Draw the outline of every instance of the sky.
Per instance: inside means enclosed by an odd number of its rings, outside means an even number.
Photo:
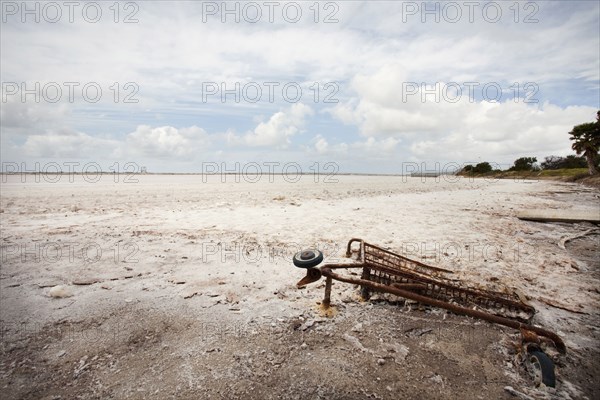
[[[0,36],[1,120],[1,155],[3,169],[36,170],[100,168],[104,171],[146,167],[149,172],[265,171],[282,171],[292,165],[304,172],[399,173],[421,170],[449,170],[466,164],[487,161],[497,168],[508,168],[516,158],[572,154],[568,133],[574,125],[593,121],[600,106],[600,1],[458,1],[454,2],[324,1],[268,2],[141,1],[1,2]]]

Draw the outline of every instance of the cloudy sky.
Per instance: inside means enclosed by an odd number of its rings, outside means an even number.
[[[230,169],[237,163],[298,163],[304,168],[334,162],[341,172],[399,173],[410,163],[425,163],[426,167],[488,161],[507,168],[519,156],[571,155],[567,132],[576,124],[593,121],[600,104],[600,3],[596,1],[368,2],[352,1],[244,2],[140,1],[132,2],[2,2],[1,45],[1,162],[33,166],[37,163],[96,163],[106,170],[112,165],[132,162],[154,172],[201,172],[208,163],[224,163]]]

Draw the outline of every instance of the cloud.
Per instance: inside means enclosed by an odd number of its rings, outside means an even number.
[[[315,144],[314,145],[316,151],[320,154],[324,154],[328,153],[329,145],[327,141],[323,136],[319,135],[316,136],[314,140]]]
[[[449,86],[442,82],[437,87],[427,86],[430,93],[437,92],[438,99],[432,94],[425,96],[419,91],[411,96],[405,78],[407,73],[399,66],[387,65],[370,75],[359,75],[351,82],[355,92],[355,100],[343,102],[328,111],[342,123],[358,126],[360,133],[369,139],[363,143],[364,149],[377,144],[381,149],[382,143],[370,141],[375,138],[386,140],[403,140],[404,157],[411,157],[447,160],[458,160],[482,157],[507,161],[517,155],[534,153],[532,155],[564,154],[569,151],[570,145],[567,134],[574,125],[593,119],[597,109],[589,106],[571,106],[563,107],[547,102],[540,104],[524,103],[524,97],[496,102],[488,98],[472,98],[465,90],[460,97],[453,95],[445,97],[443,90]],[[389,148],[395,148],[396,142],[387,142]],[[477,90],[482,91],[483,84]]]
[[[533,5],[499,1],[504,13],[499,23],[489,23],[482,18],[482,4],[475,7],[475,23],[468,22],[469,10],[459,1],[463,17],[458,23],[434,22],[430,14],[424,24],[420,11],[404,20],[404,2],[387,2],[383,8],[379,2],[336,2],[338,23],[321,23],[332,8],[321,7],[317,24],[312,3],[301,3],[304,17],[299,24],[282,21],[281,6],[276,9],[275,23],[264,22],[269,13],[264,6],[262,23],[233,22],[233,15],[223,24],[220,13],[202,23],[202,2],[140,3],[137,24],[113,23],[109,2],[103,5],[103,20],[93,25],[76,15],[76,23],[22,23],[18,14],[2,25],[0,68],[5,82],[78,82],[74,104],[22,102],[17,94],[1,104],[2,155],[29,157],[77,155],[95,157],[101,153],[108,157],[146,157],[158,160],[154,168],[168,170],[180,159],[192,162],[200,153],[246,159],[267,153],[269,158],[286,159],[295,151],[356,160],[357,171],[368,157],[376,165],[382,157],[410,159],[431,157],[457,159],[514,159],[518,154],[570,152],[567,133],[574,124],[593,120],[600,88],[600,38],[597,33],[600,8],[597,2],[536,2],[536,23],[523,23]],[[418,95],[402,99],[404,82],[428,83],[498,82],[509,95],[512,83],[535,82],[539,87],[539,104],[518,104],[504,98],[498,104],[465,98],[455,103],[444,101],[422,101]],[[237,102],[214,95],[209,103],[202,101],[202,83],[226,83],[227,89],[250,82],[276,82],[275,101]],[[281,87],[295,81],[304,89],[302,103],[291,105],[282,98]],[[104,92],[100,102],[92,104],[82,100],[81,88],[87,82],[97,82]],[[340,91],[333,96],[341,101],[334,106],[322,103],[325,83],[336,82]],[[134,96],[140,103],[127,104],[122,101],[131,91],[124,85],[133,81],[139,89]],[[167,20],[176,22],[168,33],[155,29]],[[321,89],[320,100],[310,104],[316,82]],[[115,86],[119,89],[119,101],[113,100]],[[410,3],[421,9],[422,2]],[[520,13],[514,23],[516,8]]]
[[[52,104],[45,102],[26,102],[22,101],[20,96],[6,96],[2,101],[2,105],[0,108],[0,125],[4,133],[21,135],[38,134],[42,133],[47,129],[52,127],[63,126],[67,118],[72,114],[67,104]]]
[[[212,138],[205,130],[196,126],[178,128],[170,126],[153,127],[146,125],[139,125],[134,131],[120,138],[114,137],[102,137],[68,129],[48,129],[45,133],[28,135],[25,141],[20,145],[14,141],[6,141],[11,153],[3,152],[3,158],[26,157],[31,157],[43,159],[62,159],[117,160],[142,160],[163,158],[169,158],[175,161],[188,160],[202,157],[210,148]]]
[[[29,135],[21,148],[22,153],[27,156],[45,159],[58,158],[73,158],[77,159],[84,158],[92,159],[96,156],[108,156],[118,146],[118,142],[114,140],[95,137],[81,132],[66,130],[52,131],[45,134],[39,134]]]
[[[380,140],[376,140],[374,137],[370,137],[364,142],[360,142],[353,144],[356,149],[366,151],[374,155],[384,155],[388,154],[393,153],[396,147],[400,140],[391,137]]]
[[[230,135],[230,143],[238,143],[242,142],[250,147],[263,146],[268,146],[282,148],[287,148],[291,143],[291,137],[300,132],[305,123],[306,117],[314,114],[313,110],[308,106],[301,103],[295,103],[288,109],[284,111],[280,111],[272,115],[267,122],[262,122],[258,124],[253,131],[244,135],[242,141]]]
[[[305,147],[305,151],[309,153],[316,152],[318,155],[344,157],[345,158],[350,157],[358,159],[373,158],[380,160],[394,155],[397,149],[397,145],[400,143],[400,139],[391,138],[377,139],[373,137],[369,137],[362,141],[356,141],[349,144],[344,142],[336,143],[332,145],[321,135],[316,135],[311,142],[312,146]]]
[[[126,145],[129,152],[137,153],[141,156],[175,158],[188,158],[199,152],[204,151],[210,144],[210,139],[205,130],[196,126],[187,127],[179,129],[171,126],[152,127],[147,125],[139,125],[134,132],[129,133],[126,138]]]

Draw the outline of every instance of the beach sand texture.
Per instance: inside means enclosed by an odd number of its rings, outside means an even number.
[[[518,212],[540,210],[598,212],[600,190],[569,183],[436,177],[366,176],[311,176],[291,177],[263,175],[253,183],[246,177],[185,175],[137,175],[127,183],[122,175],[105,175],[96,183],[76,175],[36,181],[33,175],[2,176],[0,211],[2,256],[0,286],[2,337],[0,372],[0,390],[6,398],[214,398],[497,398],[511,398],[503,388],[508,385],[535,398],[599,398],[600,388],[594,374],[599,370],[600,234],[592,223],[543,223],[518,220]],[[538,310],[534,322],[563,336],[569,352],[557,367],[559,384],[556,390],[535,389],[514,358],[516,331],[434,309],[376,297],[369,302],[359,300],[357,287],[334,282],[332,297],[336,312],[330,319],[320,313],[319,304],[323,295],[323,281],[299,289],[294,285],[305,273],[291,264],[294,252],[311,246],[323,249],[327,261],[343,260],[346,242],[354,236],[418,260],[454,271],[455,277],[494,289],[505,287],[521,290]]]

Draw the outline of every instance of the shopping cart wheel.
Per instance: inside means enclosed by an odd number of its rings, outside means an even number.
[[[550,358],[543,352],[539,350],[533,350],[528,353],[528,363],[531,368],[531,373],[536,387],[542,383],[549,387],[555,387],[556,380],[555,379],[554,365]]]
[[[294,255],[293,260],[294,265],[300,268],[311,268],[316,266],[323,261],[323,254],[319,250],[313,249],[308,249],[299,252]]]

